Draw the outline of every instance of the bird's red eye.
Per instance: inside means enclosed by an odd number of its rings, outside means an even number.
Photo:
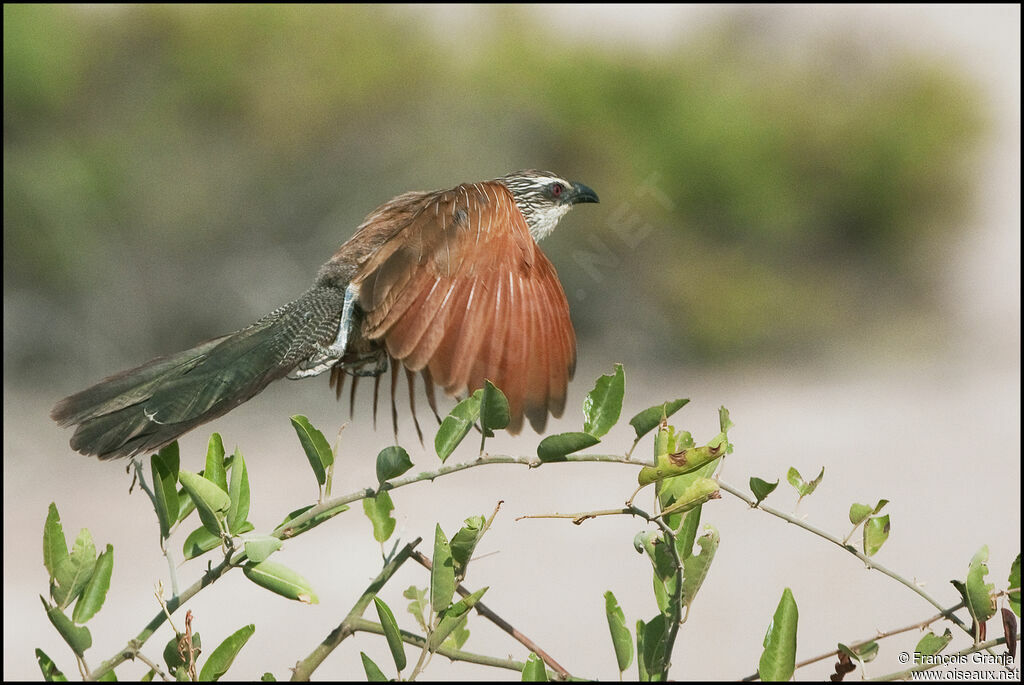
[[[550,191],[554,197],[559,197],[564,190],[564,186],[559,183],[552,183],[550,186]]]

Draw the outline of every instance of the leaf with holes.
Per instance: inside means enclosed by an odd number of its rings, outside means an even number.
[[[584,432],[598,438],[604,436],[617,422],[620,416],[624,392],[624,372],[621,364],[616,364],[613,374],[600,376],[597,380],[594,388],[585,398],[583,407],[584,415]]]
[[[371,521],[375,540],[382,543],[388,540],[395,529],[396,521],[390,514],[395,509],[390,496],[387,491],[382,491],[372,498],[366,498],[362,500],[364,512]]]

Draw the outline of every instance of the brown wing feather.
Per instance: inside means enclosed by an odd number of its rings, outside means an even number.
[[[525,414],[537,430],[542,430],[549,412],[560,415],[565,403],[566,387],[575,362],[575,341],[565,296],[553,267],[535,243],[509,191],[498,182],[465,185],[432,195],[412,196],[400,216],[407,223],[384,240],[379,249],[365,258],[352,282],[360,288],[360,305],[366,314],[361,334],[370,339],[383,339],[390,355],[412,372],[422,372],[429,389],[431,380],[451,395],[475,391],[487,377],[502,389],[510,400],[511,432],[519,431]]]

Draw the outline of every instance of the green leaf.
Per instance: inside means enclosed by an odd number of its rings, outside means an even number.
[[[179,503],[179,511],[177,517],[177,522],[180,522],[186,519],[195,509],[195,503],[188,495],[183,487],[177,490],[177,499]]]
[[[446,648],[454,650],[460,650],[469,638],[470,632],[467,627],[468,619],[468,614],[458,623],[454,629],[442,643],[442,648]]]
[[[565,461],[565,456],[569,454],[594,445],[599,442],[599,438],[587,433],[570,432],[552,435],[543,439],[538,446],[537,451],[538,456],[542,462],[548,462]]]
[[[326,481],[326,469],[334,463],[334,457],[329,445],[321,432],[313,426],[305,416],[296,415],[291,417],[291,421],[310,464],[320,485],[324,485]]]
[[[635,627],[636,637],[636,648],[638,672],[638,681],[643,682],[650,681],[650,675],[647,670],[644,658],[644,651],[646,646],[644,636],[646,625],[644,621],[638,620]]]
[[[729,411],[722,405],[719,410],[720,428],[721,433],[726,434],[730,428],[734,427],[735,424],[730,419]]]
[[[952,640],[952,634],[949,628],[946,628],[944,634],[940,636],[935,635],[931,630],[920,640],[915,648],[914,652],[926,656],[930,656],[940,653]]]
[[[255,632],[255,627],[252,623],[238,630],[217,646],[207,659],[199,674],[199,681],[208,682],[219,680],[229,669],[241,649]]]
[[[413,467],[413,465],[407,452],[404,448],[397,446],[389,446],[380,451],[377,457],[376,466],[376,472],[378,481],[382,484],[388,480],[395,478],[403,474]]]
[[[218,433],[212,433],[208,442],[208,448],[206,458],[205,468],[203,472],[203,477],[216,485],[222,490],[228,492],[228,485],[224,462],[225,451],[223,445],[221,437]]]
[[[311,529],[332,518],[338,514],[348,510],[349,506],[344,504],[333,507],[317,514],[303,524],[296,526],[290,524],[299,517],[317,505],[316,504],[307,505],[289,513],[281,523],[275,528],[275,532],[281,531],[281,538],[286,539]]]
[[[245,461],[240,451],[236,447],[231,466],[231,476],[228,488],[230,504],[226,517],[229,531],[234,534],[238,534],[246,522],[250,507],[250,488]]]
[[[677,552],[681,561],[686,561],[692,554],[701,515],[702,506],[698,506],[683,514],[681,524],[678,525],[678,531],[676,539]],[[667,521],[675,520],[676,516],[671,516],[664,519]]]
[[[868,520],[863,529],[863,544],[864,552],[868,557],[872,556],[878,552],[888,537],[890,532],[890,522],[889,515],[873,517]]]
[[[485,379],[481,400],[480,419],[483,437],[493,437],[493,431],[506,428],[510,421],[510,411],[508,401],[504,393],[489,381]]]
[[[868,663],[872,661],[877,657],[879,649],[878,643],[874,641],[870,641],[855,647],[850,647],[842,643],[838,643],[838,651],[846,655],[852,660],[862,663]]]
[[[424,632],[429,632],[426,620],[426,615],[428,607],[427,592],[427,588],[419,588],[411,584],[403,593],[403,597],[412,600],[408,606],[408,612],[416,618],[417,622]]]
[[[696,479],[676,500],[672,505],[662,511],[662,516],[667,516],[688,511],[707,502],[712,499],[720,498],[720,494],[718,482],[712,479],[700,477]]]
[[[653,453],[656,459],[660,456],[680,451],[694,447],[695,443],[691,434],[687,431],[678,431],[672,426],[666,425],[659,428],[655,441]]]
[[[276,682],[277,680],[275,676],[270,672],[265,672],[260,679],[263,682]]]
[[[179,466],[179,450],[177,441],[162,448],[162,449],[151,457],[151,470],[156,513],[158,517],[162,537],[167,538],[173,525],[177,522],[181,507],[178,495],[177,485]]]
[[[778,478],[774,483],[770,483],[762,479],[755,477],[749,478],[749,486],[756,499],[755,506],[759,504],[776,489],[779,483]]]
[[[187,666],[181,655],[179,648],[180,642],[184,636],[173,636],[165,646],[163,652],[163,657],[170,673],[175,674],[179,669]],[[202,646],[201,635],[197,632],[192,634],[191,639],[192,647],[198,657],[201,651]]]
[[[368,682],[387,682],[388,678],[368,655],[363,652],[360,652],[361,659]]]
[[[72,616],[73,620],[79,624],[84,624],[94,616],[102,607],[109,588],[112,573],[113,561],[113,547],[108,544],[105,550],[99,557],[90,578],[76,604]]]
[[[152,669],[150,669],[140,678],[140,682],[152,682],[154,678],[156,672]]]
[[[872,506],[858,503],[855,503],[851,505],[849,513],[849,520],[854,526],[858,525],[867,519],[872,514]]]
[[[683,578],[682,599],[684,606],[690,606],[694,600],[705,579],[718,547],[720,538],[718,531],[709,524],[704,527],[708,532],[697,539],[697,544],[700,548],[700,553],[691,555],[683,561]]]
[[[764,638],[764,649],[759,662],[758,674],[762,681],[788,681],[794,674],[797,640],[798,608],[790,588],[785,589]]]
[[[1012,589],[1016,588],[1016,590],[1008,594],[1008,598],[1011,608],[1016,615],[1020,617],[1020,600],[1021,596],[1020,589],[1020,576],[1021,556],[1019,553],[1011,566],[1007,588]]]
[[[374,537],[376,541],[382,543],[388,540],[392,534],[396,525],[396,520],[389,514],[395,509],[390,496],[387,491],[381,491],[373,498],[366,498],[362,500],[364,512],[371,522],[373,526]]]
[[[855,503],[850,506],[849,519],[852,524],[856,526],[863,522],[871,515],[879,513],[884,506],[888,503],[888,500],[882,499],[873,507],[865,504]]]
[[[405,668],[407,663],[403,640],[395,618],[389,607],[378,596],[374,596],[373,601],[396,667],[399,672]]]
[[[90,631],[84,626],[75,626],[71,619],[66,616],[57,606],[50,605],[41,595],[40,598],[48,617],[58,632],[74,653],[81,657],[92,644]]]
[[[643,467],[638,475],[638,484],[642,486],[667,478],[691,473],[720,458],[726,453],[728,443],[717,441],[713,441],[704,446],[689,448],[673,453],[658,455],[654,467]]]
[[[222,540],[220,535],[215,535],[207,530],[204,526],[200,526],[187,537],[183,545],[183,555],[185,560],[193,559],[207,552],[220,546]]]
[[[655,487],[659,509],[663,511],[671,507],[698,479],[712,477],[720,462],[719,458],[713,460],[689,473],[678,476],[672,476],[656,481]],[[684,513],[673,513],[664,517],[664,521],[674,530],[680,531],[677,537],[677,547],[682,560],[691,554],[697,531],[701,507],[697,506]],[[688,444],[688,440],[681,440],[682,435],[670,436],[667,442],[667,448],[677,451],[693,448],[692,444],[687,447],[682,447],[683,444]]]
[[[258,564],[266,560],[271,554],[280,549],[282,543],[281,540],[275,537],[266,535],[247,535],[243,537],[243,542],[246,555],[250,562]]]
[[[688,403],[690,399],[677,399],[652,406],[640,412],[631,418],[629,422],[635,429],[637,442],[645,435],[659,425],[662,419],[666,419],[672,415],[682,407]]]
[[[442,462],[446,460],[463,440],[479,417],[482,398],[482,390],[477,390],[470,396],[458,403],[444,419],[439,428],[434,440],[435,450]]]
[[[99,682],[117,682],[117,677],[115,671],[111,669],[95,680]]]
[[[58,669],[54,663],[42,650],[37,648],[34,652],[43,677],[46,682],[67,682],[66,676]]]
[[[281,596],[308,604],[318,604],[318,599],[308,580],[284,565],[269,561],[265,561],[258,564],[247,563],[243,568],[244,574],[253,582]]]
[[[44,525],[43,546],[44,565],[48,572],[51,580],[55,579],[59,571],[68,561],[68,550],[58,511],[55,504],[51,503],[48,510],[48,514]]]
[[[659,610],[663,613],[667,613],[673,597],[678,580],[675,564],[668,547],[664,540],[659,535],[651,539],[646,550],[651,559],[654,572],[652,580],[655,597]]]
[[[640,640],[638,636],[638,660],[643,662],[642,670],[647,672],[649,681],[664,681],[666,664],[665,641],[668,626],[664,614],[658,614],[650,621],[645,624],[643,630],[643,644],[641,649]]]
[[[203,525],[213,534],[220,535],[222,531],[221,522],[230,508],[231,502],[229,494],[212,481],[189,471],[179,470],[179,480],[196,506]]]
[[[88,529],[81,529],[70,554],[57,568],[57,572],[51,583],[51,595],[60,610],[66,608],[81,594],[93,573],[97,558],[96,549]]]
[[[968,609],[976,622],[983,623],[993,616],[996,610],[996,602],[993,594],[995,589],[993,584],[985,582],[985,577],[988,573],[987,561],[989,556],[988,546],[986,544],[975,554],[971,561],[966,582],[967,599]]]
[[[622,365],[617,363],[612,375],[603,375],[598,378],[594,388],[585,398],[583,407],[584,417],[584,432],[598,438],[604,436],[615,424],[620,416],[624,392],[624,373]]]
[[[624,614],[611,590],[604,594],[607,621],[620,673],[625,671],[632,663],[634,656],[632,636],[625,624]]]
[[[450,545],[440,526],[436,524],[431,574],[430,595],[431,605],[434,612],[438,614],[451,604],[455,589],[455,576],[453,560]],[[440,644],[440,639],[436,642]]]
[[[440,619],[436,628],[430,633],[428,647],[431,651],[435,651],[455,629],[461,625],[467,617],[469,612],[479,601],[488,589],[488,587],[484,587],[439,612]],[[433,568],[437,568],[437,562],[435,557]]]
[[[521,682],[548,682],[546,670],[543,662],[537,654],[531,652],[526,661],[523,668]]]
[[[486,522],[484,516],[474,516],[465,519],[463,527],[452,538],[450,545],[456,577],[461,579],[465,577],[466,569],[481,535]]]
[[[824,466],[821,471],[815,479],[809,482],[804,482],[799,472],[791,466],[786,476],[788,481],[798,492],[800,498],[812,494],[823,479],[824,471]]]

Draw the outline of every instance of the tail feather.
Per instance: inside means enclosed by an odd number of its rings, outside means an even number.
[[[336,334],[342,308],[344,290],[333,287],[315,287],[297,300],[277,310],[243,330],[202,343],[186,351],[153,360],[139,367],[115,375],[85,390],[59,401],[50,416],[62,426],[76,425],[70,446],[77,451],[104,459],[123,457],[158,449],[195,427],[220,416],[258,394],[271,382],[286,375],[301,361],[314,354],[317,345],[327,344]]]

